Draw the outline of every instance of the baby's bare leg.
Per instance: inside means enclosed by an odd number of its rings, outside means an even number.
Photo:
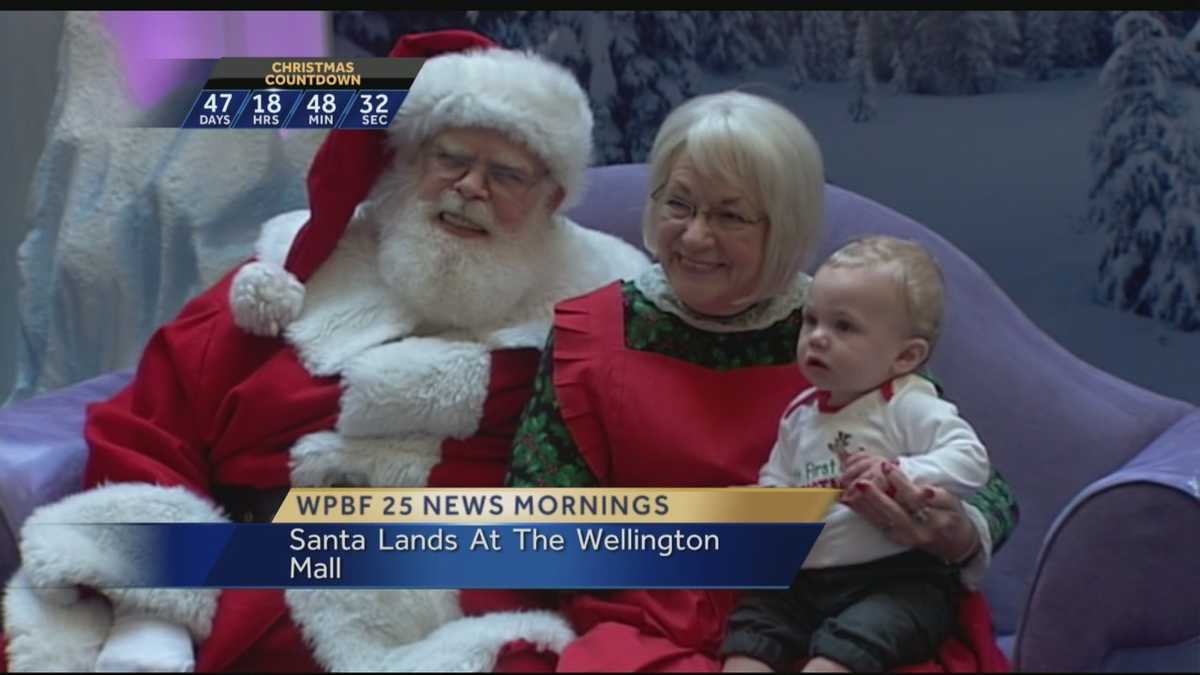
[[[744,655],[731,655],[725,661],[722,672],[774,672],[770,666],[763,662]]]
[[[821,656],[817,656],[810,659],[801,672],[823,672],[844,673],[851,672],[850,669],[837,662]]]

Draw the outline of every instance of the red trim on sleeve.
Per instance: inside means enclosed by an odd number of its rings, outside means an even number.
[[[814,388],[804,393],[789,405],[783,416],[785,419],[802,406],[809,405],[816,401],[820,392]]]

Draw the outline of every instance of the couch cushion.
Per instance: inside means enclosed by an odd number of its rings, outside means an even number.
[[[27,516],[39,505],[55,501],[79,488],[86,456],[86,445],[82,434],[86,404],[111,397],[130,380],[132,373],[127,371],[101,376],[52,393],[0,408],[0,540],[0,580],[7,580],[17,566],[16,535]]]

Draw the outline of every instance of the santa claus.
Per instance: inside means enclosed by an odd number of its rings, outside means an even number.
[[[130,387],[89,409],[85,433],[90,446],[84,491],[34,512],[21,533],[22,568],[7,588],[4,611],[8,664],[13,670],[308,670],[489,670],[501,656],[559,651],[574,635],[558,614],[536,610],[518,593],[423,591],[136,589],[111,587],[128,551],[89,523],[267,521],[290,486],[500,486],[515,424],[526,399],[556,302],[639,272],[648,260],[622,241],[576,226],[561,214],[579,198],[591,148],[592,118],[586,96],[569,71],[532,55],[503,50],[472,33],[449,32],[404,37],[393,56],[429,56],[388,132],[332,131],[314,160],[309,178],[310,212],[285,214],[265,223],[255,258],[197,298],[151,338]]]

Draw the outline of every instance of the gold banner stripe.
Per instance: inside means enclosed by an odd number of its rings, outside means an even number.
[[[459,524],[544,523],[820,523],[841,490],[831,489],[733,487],[729,488],[602,489],[588,488],[292,488],[272,521],[276,523],[434,523]]]

